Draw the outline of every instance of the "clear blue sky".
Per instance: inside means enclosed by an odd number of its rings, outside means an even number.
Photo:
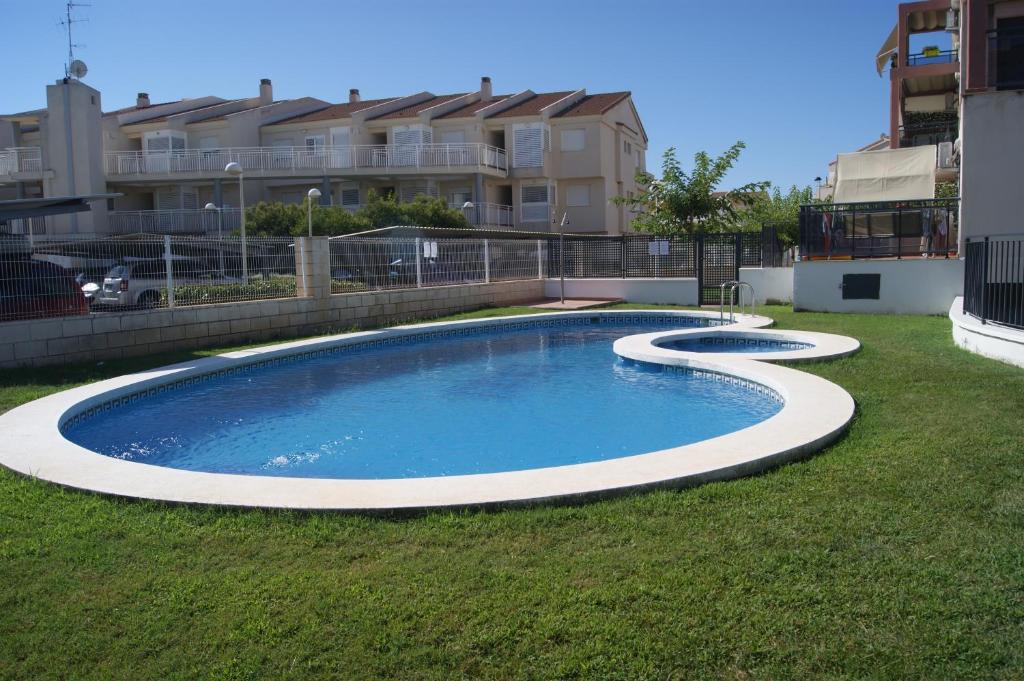
[[[849,151],[876,138],[888,127],[888,77],[877,77],[872,58],[896,21],[896,0],[712,0],[701,2],[522,0],[511,2],[454,0],[368,2],[305,0],[293,3],[281,0],[144,2],[121,0],[95,0],[76,12],[89,22],[76,25],[77,56],[90,66],[85,81],[101,91],[105,110],[130,105],[138,91],[148,91],[154,101],[213,95],[229,98],[257,95],[259,77],[272,78],[276,99],[311,95],[333,102],[346,100],[349,87],[358,87],[365,99],[429,90],[437,94],[477,89],[480,75],[491,75],[496,93],[586,88],[590,92],[630,89],[651,141],[647,167],[658,171],[663,150],[674,145],[686,163],[699,148],[718,153],[739,138],[749,145],[727,183],[768,180],[783,186],[811,183],[837,151]],[[63,30],[57,23],[65,6],[58,0],[0,0],[6,30],[0,45],[0,63],[4,64],[2,112],[14,112],[44,105],[44,85],[62,76],[67,51]]]

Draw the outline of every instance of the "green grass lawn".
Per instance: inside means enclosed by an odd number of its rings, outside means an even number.
[[[654,492],[576,506],[490,512],[438,513],[403,519],[181,507],[117,500],[58,488],[0,471],[0,678],[522,678],[673,679],[910,678],[933,679],[1023,678],[1024,670],[1024,371],[958,350],[946,318],[799,314],[777,307],[764,310],[779,326],[854,335],[864,349],[852,358],[800,367],[843,385],[857,400],[858,414],[846,438],[811,459],[756,477],[674,492]],[[0,372],[0,411],[71,385],[187,358],[185,353],[87,366]]]

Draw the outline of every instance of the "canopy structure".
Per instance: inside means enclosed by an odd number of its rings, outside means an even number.
[[[876,69],[880,77],[881,76],[892,54],[898,50],[898,26],[894,26],[892,30],[879,50],[876,56]]]
[[[6,200],[0,201],[0,221],[25,218],[81,212],[90,210],[90,202],[120,197],[121,193],[107,193],[104,194]]]
[[[838,155],[835,191],[833,197],[833,203],[847,203],[931,199],[935,197],[935,181],[937,149],[935,144],[915,147],[843,154]]]

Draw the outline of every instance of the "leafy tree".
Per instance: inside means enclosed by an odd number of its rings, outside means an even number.
[[[812,188],[808,185],[802,189],[793,184],[784,195],[779,187],[774,187],[770,193],[762,194],[737,216],[736,228],[745,231],[759,231],[764,224],[769,223],[777,227],[779,236],[784,246],[791,246],[796,242],[800,209],[801,204],[816,203]]]
[[[392,195],[382,196],[371,190],[367,195],[364,206],[354,212],[339,206],[315,206],[312,214],[314,235],[339,235],[383,227],[406,225],[433,227],[469,228],[468,222],[461,211],[450,209],[444,201],[420,195],[412,203],[398,203]],[[302,204],[286,204],[279,202],[262,202],[246,208],[247,231],[254,236],[301,236],[308,233],[308,198]]]
[[[739,140],[719,157],[713,158],[702,150],[694,155],[693,170],[688,174],[677,161],[675,148],[670,148],[664,152],[662,175],[660,180],[649,173],[639,172],[635,178],[640,191],[633,197],[617,197],[612,200],[621,205],[627,205],[639,214],[633,220],[633,227],[640,231],[662,236],[689,234],[700,231],[720,231],[735,224],[741,209],[751,204],[759,193],[769,185],[765,182],[752,182],[725,192],[716,191],[724,177],[737,161],[746,144]]]

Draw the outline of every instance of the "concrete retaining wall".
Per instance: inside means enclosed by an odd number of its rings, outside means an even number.
[[[331,295],[326,240],[313,238],[305,250],[307,279],[300,278],[299,292],[303,297],[127,312],[107,312],[78,317],[0,323],[0,367],[35,366],[126,357],[176,350],[219,346],[361,328],[434,317],[490,306],[499,306],[543,298],[543,280],[533,280]]]
[[[692,278],[655,279],[651,278],[612,278],[596,279],[565,279],[565,297],[589,299],[621,299],[635,303],[693,305],[698,305],[697,279]],[[558,298],[560,294],[560,280],[556,278],[546,279],[544,286],[545,297]]]
[[[755,300],[758,305],[763,305],[769,302],[790,303],[793,299],[794,268],[790,267],[777,267],[773,268],[740,268],[739,280],[750,284],[755,290]]]
[[[963,294],[964,265],[962,259],[943,259],[865,260],[843,261],[801,261],[794,265],[793,306],[797,310],[840,312],[908,314],[947,314],[955,297]],[[844,274],[874,274],[880,274],[880,299],[843,299],[841,286]]]

